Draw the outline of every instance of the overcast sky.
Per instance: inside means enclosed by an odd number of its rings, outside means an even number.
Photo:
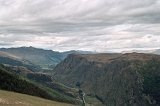
[[[115,51],[120,51],[136,49],[141,49],[143,50],[160,48],[160,0],[97,0],[0,0],[0,47],[10,47],[31,46],[59,51],[72,50],[83,50],[103,52],[112,50]]]

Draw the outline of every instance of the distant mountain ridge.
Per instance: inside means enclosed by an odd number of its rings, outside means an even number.
[[[75,54],[86,54],[91,53],[93,52],[85,51],[77,51],[71,50],[73,51],[59,52],[50,50],[46,50],[32,47],[20,47],[18,48],[0,48],[0,54],[7,55],[10,57],[11,56],[16,58],[20,60],[25,60],[29,61],[34,64],[42,68],[43,69],[51,69],[59,63],[70,54],[74,53]]]
[[[138,53],[143,53],[152,54],[156,54],[160,55],[160,49],[152,49],[148,50],[133,50],[123,51],[120,53],[135,53],[133,52]]]
[[[21,59],[18,57],[6,52],[0,51],[0,64],[10,65],[15,66],[22,66],[34,71],[38,71],[40,69],[39,66],[36,65],[27,60],[23,59]]]
[[[38,48],[28,47],[21,47],[19,48],[6,48],[8,49],[4,48],[0,49],[0,51],[6,52],[15,56],[21,59],[24,59],[29,61],[35,64],[41,66],[39,67],[46,68],[50,66],[48,65],[55,65],[61,61],[62,60],[61,55],[59,52],[55,52],[50,50],[36,49]]]
[[[153,52],[155,54],[156,54],[160,55],[160,49],[158,49]]]

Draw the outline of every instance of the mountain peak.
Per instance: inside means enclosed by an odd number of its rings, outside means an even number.
[[[150,106],[147,104],[150,97],[153,98],[152,92],[153,90],[154,94],[157,94],[158,96],[154,96],[154,98],[158,103],[159,101],[158,97],[160,95],[156,93],[160,92],[159,91],[158,84],[158,79],[154,81],[154,77],[156,77],[157,73],[159,74],[160,73],[159,69],[160,69],[159,65],[160,63],[160,57],[159,55],[149,54],[137,53],[115,54],[109,54],[106,53],[102,54],[75,54],[69,55],[66,59],[56,66],[53,72],[54,76],[55,79],[60,82],[68,86],[72,87],[76,87],[76,83],[79,82],[82,90],[84,91],[86,95],[94,95],[99,98],[102,102],[103,103],[110,106],[115,106],[115,104],[118,106],[132,106],[136,104],[136,106]],[[153,79],[147,79],[148,77],[151,78],[153,77]],[[157,90],[151,89],[155,87]],[[147,91],[147,89],[150,89],[151,91]],[[149,97],[148,94],[152,94]],[[143,88],[145,90],[142,92]],[[152,74],[152,77],[149,76]]]

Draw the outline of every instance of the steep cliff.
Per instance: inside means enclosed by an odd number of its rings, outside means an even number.
[[[156,55],[146,54],[133,53],[127,54],[101,54],[79,55],[73,55],[75,54],[70,55],[63,61],[58,65],[55,68],[53,74],[54,78],[67,86],[76,87],[77,83],[79,84],[81,88],[86,94],[87,95],[92,95],[99,99],[104,104],[107,106],[137,106],[158,105],[159,103],[159,98],[160,94],[158,93],[160,89],[159,84],[160,86],[160,56]],[[147,68],[146,69],[147,66],[151,66]]]

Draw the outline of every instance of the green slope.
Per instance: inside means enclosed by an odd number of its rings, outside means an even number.
[[[36,65],[40,66],[43,69],[47,69],[51,66],[55,66],[57,64],[61,61],[62,61],[62,57],[61,53],[50,50],[45,50],[32,47],[21,47],[19,48],[12,48],[4,49],[6,48],[0,49],[0,51],[1,51],[5,52],[21,59],[24,59],[29,61]]]
[[[49,99],[53,99],[52,98],[47,92],[43,90],[31,83],[23,79],[18,76],[14,75],[7,71],[6,66],[5,68],[2,64],[0,67],[0,89],[2,89],[12,91],[18,92],[31,95],[37,96]]]
[[[62,93],[56,91],[56,90],[50,88],[37,83],[33,82],[28,79],[25,78],[21,76],[15,75],[13,72],[12,74],[9,70],[11,69],[6,69],[8,68],[2,65],[0,65],[0,89],[9,91],[13,91],[25,94],[36,96],[52,100],[63,102],[71,103],[75,103],[75,98],[70,97],[64,94],[60,94]]]

